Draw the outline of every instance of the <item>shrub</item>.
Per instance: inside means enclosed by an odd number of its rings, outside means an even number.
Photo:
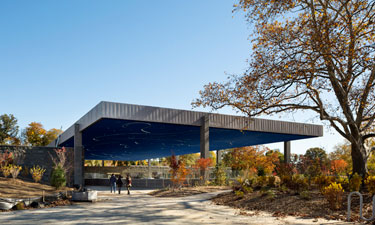
[[[243,185],[242,190],[244,193],[252,193],[253,191],[252,187],[244,186]]]
[[[267,185],[268,183],[268,177],[264,176],[259,176],[257,179],[256,185],[259,187],[263,187]]]
[[[352,191],[359,191],[362,181],[362,177],[356,173],[355,173],[349,181],[349,190]]]
[[[300,193],[300,197],[305,200],[311,200],[311,197],[309,191],[303,191]]]
[[[21,174],[23,177],[27,177],[30,173],[29,171],[30,171],[28,167],[26,166],[24,166],[24,168],[21,173]]]
[[[219,185],[222,186],[220,185],[225,185],[227,181],[226,173],[225,172],[225,168],[221,162],[220,164],[216,165],[214,172],[215,180],[215,184]]]
[[[13,162],[13,155],[10,151],[9,153],[7,149],[4,153],[0,153],[0,167],[6,166],[11,163]]]
[[[279,178],[281,179],[281,184],[287,187],[293,186],[292,185],[292,175],[283,175]]]
[[[281,192],[287,192],[288,190],[287,186],[286,185],[283,185],[279,186],[278,190]]]
[[[22,169],[22,167],[20,166],[15,165],[11,164],[9,166],[9,171],[12,176],[13,179],[16,179]]]
[[[267,198],[271,199],[275,199],[276,197],[276,193],[272,190],[267,190],[265,194],[266,194]]]
[[[51,175],[51,185],[57,189],[61,188],[62,187],[66,186],[66,180],[65,173],[64,169],[59,166],[55,168],[54,168]]]
[[[340,183],[344,190],[348,191],[349,189],[349,179],[346,177],[338,177],[337,179],[336,177],[336,182],[339,183]]]
[[[235,195],[242,198],[243,196],[244,198],[244,192],[239,190],[237,191],[235,191]]]
[[[331,209],[336,210],[341,208],[342,200],[342,198],[344,191],[341,185],[335,182],[333,183],[332,183],[327,187],[324,188],[323,193],[328,202],[329,202]]]
[[[308,184],[308,179],[302,175],[300,174],[296,174],[292,176],[292,181],[289,188],[291,188],[293,190],[299,191],[308,189],[309,185]]]
[[[375,194],[375,176],[368,176],[366,180],[365,179],[365,183],[370,194],[373,195]]]
[[[10,174],[10,166],[8,165],[4,165],[6,166],[3,166],[0,168],[4,177],[7,178],[9,175],[10,177],[11,172]]]
[[[33,179],[35,182],[39,182],[41,179],[43,175],[46,170],[47,169],[42,168],[38,165],[36,166],[32,166],[34,167],[30,169],[30,174],[31,174]]]
[[[268,186],[271,187],[275,187],[275,176],[269,176],[268,179]]]
[[[324,175],[320,175],[315,178],[315,182],[318,186],[320,191],[323,193],[325,187],[329,186],[333,181],[333,177],[331,177]]]

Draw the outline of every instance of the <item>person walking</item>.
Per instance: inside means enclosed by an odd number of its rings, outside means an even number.
[[[132,185],[132,180],[129,174],[128,174],[126,178],[126,185],[127,187],[128,195],[130,195],[130,188]]]
[[[119,179],[118,177],[116,184],[117,182],[118,189],[118,193],[121,194],[121,190],[123,183],[122,179],[121,181],[122,176],[120,175],[119,174]]]
[[[111,194],[113,190],[114,194],[116,191],[116,178],[114,174],[112,174],[109,180],[110,182],[111,190]]]

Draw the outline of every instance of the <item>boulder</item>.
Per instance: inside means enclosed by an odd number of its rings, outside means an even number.
[[[7,210],[11,209],[14,205],[14,203],[12,203],[4,201],[0,201],[0,210]]]
[[[72,195],[72,201],[86,201],[93,202],[97,201],[97,191],[86,191],[82,192],[73,192]]]

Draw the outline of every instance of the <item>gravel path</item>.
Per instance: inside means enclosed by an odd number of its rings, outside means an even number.
[[[319,220],[307,219],[301,219],[293,217],[279,218],[272,217],[270,214],[264,213],[254,216],[248,216],[238,215],[239,211],[225,206],[220,206],[212,204],[208,199],[221,192],[209,193],[192,196],[176,198],[158,198],[147,195],[148,190],[133,191],[131,195],[117,195],[102,191],[99,192],[100,201],[93,203],[80,203],[75,205],[53,208],[30,210],[6,212],[0,214],[0,224],[101,224],[258,224],[337,224],[352,224],[336,221]]]

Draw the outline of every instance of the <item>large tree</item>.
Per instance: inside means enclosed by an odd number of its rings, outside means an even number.
[[[230,106],[246,114],[251,117],[262,114],[268,114],[300,110],[310,110],[318,114],[321,120],[326,121],[341,135],[350,142],[353,165],[353,171],[363,175],[367,173],[367,160],[371,151],[367,144],[368,139],[375,136],[373,131],[375,115],[375,62],[374,55],[375,23],[375,1],[357,0],[240,0],[234,9],[245,10],[248,21],[254,25],[254,34],[251,38],[253,45],[252,55],[249,61],[249,68],[244,74],[230,77],[226,83],[211,83],[205,86],[200,98],[192,102],[196,106],[207,106],[215,109]]]
[[[20,142],[17,136],[19,130],[19,126],[17,124],[17,119],[11,114],[4,114],[0,116],[0,145],[7,144],[21,144],[18,142]]]
[[[58,137],[58,135],[62,133],[62,130],[53,128],[47,131],[46,131],[41,123],[36,122],[32,122],[26,128],[23,135],[25,140],[25,143],[34,146],[46,146]]]

